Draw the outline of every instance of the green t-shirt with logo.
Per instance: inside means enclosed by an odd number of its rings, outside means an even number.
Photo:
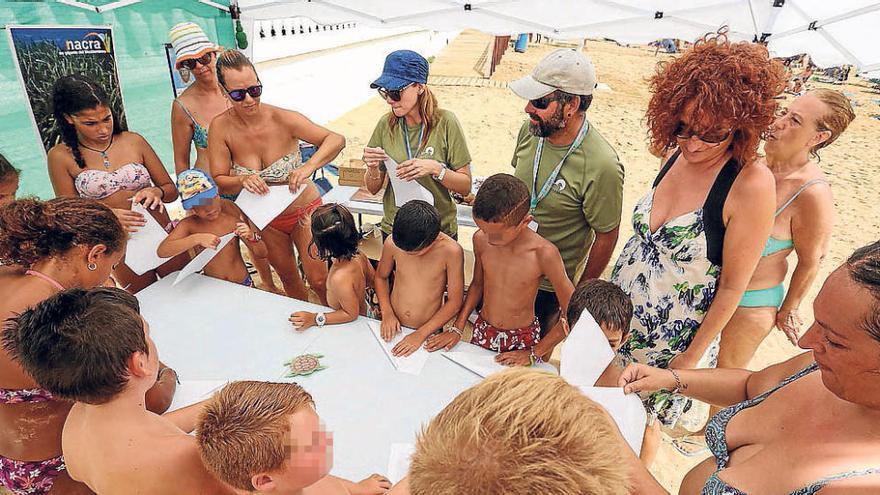
[[[471,162],[471,157],[469,153],[462,128],[454,114],[446,110],[437,109],[437,123],[428,136],[425,144],[417,153],[420,127],[411,125],[407,129],[414,158],[433,159],[443,164],[451,170],[457,170]],[[385,114],[378,122],[368,143],[368,147],[382,147],[387,155],[398,163],[408,160],[402,127],[399,123],[392,129],[389,125],[389,114]],[[448,235],[457,235],[456,207],[448,190],[430,175],[416,180],[431,193],[441,218],[441,229]],[[384,232],[390,234],[392,230],[392,224],[398,209],[396,205],[393,188],[389,185],[386,189],[383,199],[384,216],[380,225]]]
[[[615,150],[593,126],[589,125],[587,134],[580,147],[572,152],[563,165],[548,195],[539,202],[533,214],[539,225],[538,233],[557,247],[564,262],[567,275],[575,284],[582,273],[595,232],[608,232],[619,226],[621,217],[623,193],[624,169]],[[512,162],[516,176],[531,188],[533,183],[533,165],[539,138],[529,133],[529,124],[527,120],[520,129]],[[545,139],[543,151],[538,169],[536,191],[540,191],[545,182],[569,149],[569,145],[561,146],[554,145]],[[542,289],[553,290],[548,281],[543,280]]]

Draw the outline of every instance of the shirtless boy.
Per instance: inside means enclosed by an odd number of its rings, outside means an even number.
[[[534,312],[534,301],[542,279],[547,277],[558,297],[564,315],[574,288],[565,272],[562,259],[556,247],[528,227],[533,218],[529,213],[530,194],[526,185],[514,176],[507,174],[495,174],[487,179],[480,188],[474,201],[473,216],[480,230],[473,235],[475,261],[474,276],[466,299],[455,323],[456,329],[463,329],[468,317],[482,299],[483,305],[475,323],[471,343],[500,353],[495,360],[505,365],[530,364],[550,356],[553,347],[547,344],[540,345],[542,338],[540,326]],[[550,342],[562,340],[562,330],[559,324],[549,331],[555,335]]]
[[[332,435],[325,430],[315,410],[311,396],[297,384],[240,381],[228,384],[209,401],[199,419],[197,439],[200,452],[205,464],[216,476],[236,489],[249,493],[270,493],[280,495],[363,495],[385,494],[392,485],[384,476],[375,474],[357,483],[328,475],[333,465]]]
[[[407,203],[398,210],[394,220],[392,234],[385,242],[376,277],[376,291],[382,314],[381,336],[388,342],[405,326],[416,330],[391,349],[395,356],[408,356],[414,352],[424,343],[427,350],[431,352],[441,349],[449,349],[459,341],[461,336],[454,331],[447,331],[431,336],[457,315],[462,303],[464,289],[463,250],[457,242],[440,230],[440,217],[437,209],[425,201],[415,200]],[[392,273],[394,277],[393,289],[391,282]],[[444,292],[447,296],[444,302]]]
[[[326,286],[327,303],[334,311],[326,314],[322,312],[316,313],[304,311],[293,313],[288,320],[300,331],[315,326],[322,327],[326,324],[340,324],[354,321],[360,315],[367,315],[368,307],[366,294],[373,287],[374,271],[368,259],[358,250],[360,235],[352,215],[344,206],[332,203],[319,206],[311,215],[311,233],[315,250],[318,258],[330,265]]]
[[[191,169],[183,172],[178,176],[178,187],[184,209],[192,211],[193,215],[185,217],[159,246],[157,252],[160,257],[171,257],[195,248],[216,249],[222,236],[234,232],[237,237],[244,241],[254,259],[266,259],[267,249],[258,230],[233,202],[219,197],[219,191],[212,178],[200,169]],[[209,276],[254,288],[254,283],[246,267],[242,256],[239,242],[232,240],[205,266],[204,273]]]
[[[145,393],[156,381],[159,368],[158,352],[149,334],[149,327],[139,314],[138,300],[132,295],[116,288],[98,288],[90,290],[70,289],[60,292],[21,314],[4,332],[4,345],[41,386],[56,396],[77,402],[70,409],[62,434],[62,449],[70,478],[85,484],[98,495],[127,495],[136,490],[140,495],[235,494],[233,490],[209,473],[200,459],[195,439],[185,433],[193,430],[197,416],[203,405],[199,404],[159,416],[145,409]]]

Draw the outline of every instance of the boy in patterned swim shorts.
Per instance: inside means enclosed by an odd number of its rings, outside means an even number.
[[[496,360],[505,365],[519,365],[532,364],[548,357],[552,353],[553,345],[541,344],[541,330],[534,312],[534,303],[541,281],[545,277],[549,280],[558,296],[564,315],[574,288],[565,271],[562,259],[556,247],[533,230],[533,217],[529,212],[530,194],[526,185],[514,176],[507,174],[496,174],[487,179],[477,193],[472,214],[480,230],[473,235],[473,243],[475,260],[474,275],[467,297],[455,323],[455,328],[462,329],[471,313],[481,301],[483,305],[475,323],[471,343],[500,353]],[[557,325],[547,333],[555,336],[547,342],[562,340],[554,334],[562,334],[561,326]]]

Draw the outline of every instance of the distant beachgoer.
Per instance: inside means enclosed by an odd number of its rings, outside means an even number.
[[[172,103],[171,114],[171,125],[174,154],[175,168],[177,175],[193,166],[209,173],[208,140],[209,126],[214,117],[226,111],[229,107],[229,103],[216,75],[216,60],[221,48],[211,42],[200,27],[192,22],[184,22],[176,25],[169,30],[169,37],[176,54],[176,68],[192,74],[196,80]],[[253,259],[253,264],[259,274],[261,286],[272,292],[278,292],[268,261],[261,259]],[[196,155],[195,165],[190,163],[192,145],[195,145]],[[236,200],[236,195],[224,195],[226,199]]]
[[[11,165],[9,161],[0,153],[0,208],[13,201],[14,201],[19,187],[20,171]]]
[[[776,180],[776,209],[773,230],[764,247],[761,259],[735,312],[723,330],[718,358],[718,368],[746,368],[756,350],[774,326],[783,331],[792,343],[797,342],[803,322],[799,314],[799,308],[818,272],[821,260],[826,256],[834,219],[834,206],[831,188],[817,161],[818,151],[834,142],[856,116],[846,96],[833,90],[817,89],[797,98],[776,119],[766,136],[764,161],[773,173]],[[793,251],[798,255],[788,292],[783,285],[788,269],[787,258]]]
[[[441,231],[440,216],[436,208],[424,201],[414,200],[405,204],[397,211],[392,228],[392,235],[385,241],[376,275],[376,291],[381,311],[381,336],[388,342],[401,331],[401,325],[416,330],[399,341],[392,350],[394,355],[408,356],[423,345],[430,352],[442,349],[450,350],[462,337],[453,329],[437,333],[460,311],[464,296],[464,253],[461,245]]]
[[[0,321],[5,321],[61,291],[71,287],[92,288],[107,283],[114,265],[119,263],[125,250],[126,232],[110,208],[93,200],[77,198],[58,198],[44,202],[34,199],[20,199],[0,208],[0,265],[8,265],[0,268]],[[42,495],[46,494],[83,495],[93,493],[85,485],[73,481],[65,471],[61,441],[62,427],[73,402],[56,397],[39,385],[5,347],[0,352],[0,431],[4,432],[0,437],[0,485],[14,495]],[[146,396],[146,408],[161,414],[169,407],[176,385],[176,373],[166,366]]]
[[[243,493],[272,493],[278,495],[382,495],[392,486],[386,477],[375,473],[357,483],[328,474],[333,466],[333,439],[318,416],[312,396],[296,383],[277,383],[246,381],[239,381],[228,384],[209,401],[198,421],[197,440],[201,456],[210,471],[222,480]]]
[[[131,210],[133,202],[142,204],[167,231],[173,226],[163,205],[177,199],[177,191],[161,161],[149,143],[139,134],[122,130],[118,117],[113,114],[108,97],[103,88],[79,75],[64,76],[56,82],[53,91],[53,110],[56,124],[63,140],[48,151],[49,176],[56,196],[83,197],[97,200],[112,208],[126,229],[132,233],[146,224],[142,215]],[[163,276],[180,269],[189,259],[187,255],[181,255],[138,277],[124,262],[115,267],[114,278],[123,287],[134,294],[156,281],[158,275]]]
[[[236,238],[232,240],[218,252],[204,268],[205,275],[250,287],[255,286],[242,257],[240,241],[244,243],[251,255],[252,259],[266,261],[267,249],[259,230],[244,214],[234,202],[220,197],[217,186],[207,173],[199,169],[183,170],[178,176],[179,189],[183,208],[192,214],[183,219],[162,242],[157,248],[157,255],[161,257],[169,257],[194,249],[216,249],[222,236],[233,233]]]
[[[475,264],[474,275],[467,296],[452,329],[460,335],[473,311],[482,303],[474,325],[471,343],[499,353],[496,357],[497,362],[511,366],[533,365],[549,358],[555,346],[564,339],[563,327],[559,325],[543,336],[534,308],[533,302],[542,280],[547,277],[558,295],[562,311],[566,310],[574,287],[566,274],[562,259],[554,244],[535,233],[529,226],[533,218],[529,212],[529,191],[523,182],[510,174],[495,174],[487,179],[478,191],[474,202],[473,217],[480,230],[473,235]]]
[[[236,50],[226,50],[219,55],[216,64],[218,81],[229,99],[231,108],[214,118],[209,139],[209,155],[212,174],[222,194],[237,195],[244,189],[259,195],[268,194],[270,185],[285,185],[293,191],[306,186],[298,198],[262,231],[268,250],[269,261],[277,272],[288,296],[308,301],[308,293],[300,275],[293,249],[294,245],[311,288],[325,304],[327,267],[320,259],[311,255],[309,246],[312,242],[311,215],[322,203],[320,193],[310,177],[339,154],[345,144],[345,137],[312,122],[300,113],[261,103],[262,85],[253,65],[244,54]],[[300,141],[314,144],[319,148],[304,164],[300,158]]]
[[[617,242],[622,209],[624,170],[616,152],[588,119],[586,113],[591,104],[596,83],[595,69],[589,58],[578,50],[558,49],[548,55],[537,64],[531,75],[511,83],[510,88],[519,96],[528,100],[524,110],[530,118],[520,128],[511,164],[515,170],[514,174],[528,186],[531,192],[529,213],[534,217],[538,234],[554,244],[562,256],[567,276],[576,286],[589,279],[600,277],[607,266]],[[534,304],[534,310],[540,322],[542,334],[546,335],[555,325],[560,314],[560,302],[549,281],[543,280]]]
[[[800,339],[797,345],[810,351],[756,372],[739,369],[666,370],[634,363],[624,370],[618,385],[627,393],[675,390],[693,398],[725,408],[711,418],[706,428],[707,441],[712,455],[693,467],[684,478],[677,493],[681,495],[737,495],[750,494],[825,495],[840,494],[855,495],[880,493],[880,373],[880,241],[854,251],[850,258],[827,278],[813,304],[815,321]],[[643,495],[669,495],[636,459],[632,451],[628,451],[633,493]]]
[[[47,393],[73,402],[60,436],[67,472],[72,479],[82,482],[98,495],[129,495],[133,490],[142,495],[187,495],[198,494],[234,495],[234,491],[209,473],[200,459],[195,439],[187,433],[193,430],[205,403],[198,403],[160,416],[144,408],[145,395],[163,371],[155,344],[150,336],[149,326],[139,313],[139,303],[134,295],[119,289],[102,287],[89,290],[74,288],[59,292],[17,316],[3,331],[3,343],[6,349],[41,386],[40,393]]]
[[[772,226],[775,194],[772,173],[755,159],[760,138],[773,121],[776,105],[774,98],[784,89],[782,65],[770,59],[764,46],[745,42],[731,43],[723,32],[707,35],[676,59],[661,62],[650,83],[652,92],[646,116],[652,153],[663,157],[662,168],[650,191],[637,202],[632,218],[634,234],[623,248],[614,267],[611,280],[629,294],[635,307],[631,335],[618,354],[622,361],[680,369],[710,366],[719,333],[733,314],[752,275]],[[642,397],[648,410],[657,420],[646,439],[643,458],[649,466],[660,441],[659,422],[672,428],[689,405],[689,399],[665,390]]]
[[[434,205],[441,215],[441,230],[454,239],[458,239],[457,208],[449,192],[465,196],[471,193],[471,158],[461,126],[452,112],[439,108],[435,96],[427,85],[429,65],[425,58],[409,49],[391,52],[386,58],[382,75],[371,84],[391,108],[378,122],[363,153],[363,159],[367,166],[364,180],[368,190],[375,195],[385,185],[383,200],[384,215],[381,224],[384,239],[391,235],[393,222],[398,208],[395,201],[395,191],[389,180],[384,162],[389,157],[398,163],[397,177],[405,181],[415,181],[431,193]]]
[[[358,248],[361,237],[351,213],[342,205],[333,203],[320,206],[312,215],[311,224],[313,243],[317,257],[329,266],[327,281],[327,305],[335,311],[326,314],[303,311],[293,313],[288,319],[299,332],[314,326],[334,325],[351,322],[357,319],[359,315],[369,316],[368,293],[372,292],[374,285],[374,270],[372,265],[364,254],[360,253]]]

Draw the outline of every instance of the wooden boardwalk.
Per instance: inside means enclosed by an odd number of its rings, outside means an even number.
[[[441,76],[430,75],[427,83],[433,86],[455,86],[478,87],[507,88],[509,84],[505,81],[500,81],[479,77],[469,77]]]

